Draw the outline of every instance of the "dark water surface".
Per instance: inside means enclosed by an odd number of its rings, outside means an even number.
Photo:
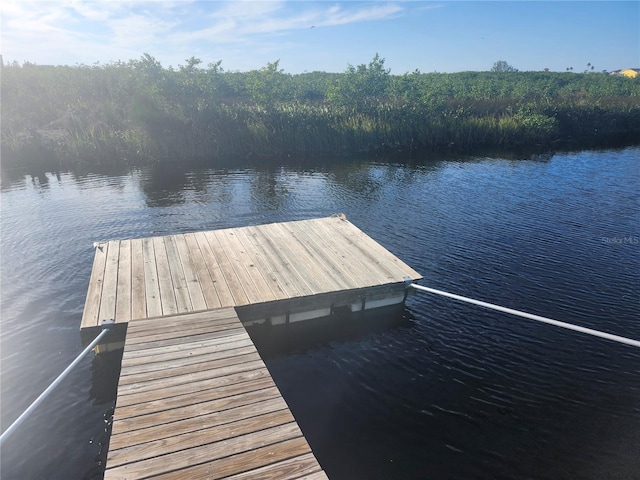
[[[425,276],[421,284],[640,340],[640,147],[622,150],[560,154],[544,159],[512,161],[492,158],[414,162],[410,164],[360,162],[303,169],[289,168],[222,170],[160,166],[112,173],[72,172],[21,177],[3,173],[1,197],[1,418],[3,431],[82,350],[79,328],[93,257],[92,242],[321,217],[343,211],[352,222]],[[640,350],[425,294],[409,297],[404,312],[353,319],[350,325],[290,333],[277,348],[271,338],[261,339],[265,361],[325,470],[332,479],[627,479],[640,478]],[[5,445],[1,456],[1,479],[68,479],[101,478],[105,421],[113,405],[118,366],[118,353],[105,357],[88,357]]]

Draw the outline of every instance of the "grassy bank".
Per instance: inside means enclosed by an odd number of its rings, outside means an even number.
[[[334,74],[319,72],[291,75],[280,70],[277,62],[250,72],[225,72],[218,63],[204,67],[193,57],[177,69],[163,67],[152,57],[146,54],[139,60],[96,66],[46,66],[11,64],[2,68],[2,163],[7,166],[38,162],[45,158],[56,163],[139,163],[190,158],[215,162],[362,154],[449,151],[468,153],[478,149],[531,147],[539,149],[595,147],[635,141],[640,137],[640,80],[607,75],[542,72],[468,72],[448,74],[416,72],[399,76],[391,75],[377,55],[368,65],[350,66],[344,73]]]

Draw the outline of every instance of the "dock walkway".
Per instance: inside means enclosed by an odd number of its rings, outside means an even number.
[[[233,308],[221,308],[210,311],[131,322],[128,329],[106,469],[104,480],[153,478],[172,479],[239,479],[258,478],[289,479],[327,479],[306,440]]]

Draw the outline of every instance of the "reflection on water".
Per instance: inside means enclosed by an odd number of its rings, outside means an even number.
[[[527,311],[639,339],[640,245],[616,240],[640,237],[640,148],[622,150],[574,153],[517,161],[494,158],[427,160],[408,163],[358,162],[225,170],[175,164],[116,170],[3,173],[0,198],[1,364],[2,425],[4,429],[82,350],[79,328],[93,257],[92,242],[319,217],[343,211],[351,221],[425,276],[423,284]],[[352,324],[259,340],[269,368],[330,478],[633,478],[640,469],[640,353],[631,349],[427,295],[413,295],[402,313],[363,318]],[[113,408],[119,356],[86,359],[1,451],[2,478],[99,478],[104,461],[105,419]]]
[[[267,168],[256,170],[250,181],[251,199],[254,204],[259,205],[259,210],[267,210],[276,211],[285,208],[285,200],[289,193],[286,182],[283,180],[282,175],[273,168]]]
[[[183,168],[178,164],[171,163],[164,165],[154,164],[145,169],[145,174],[140,177],[139,187],[146,197],[146,203],[149,208],[161,207],[167,207],[185,202],[184,192],[195,189]]]

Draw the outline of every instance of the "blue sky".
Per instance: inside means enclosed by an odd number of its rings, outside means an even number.
[[[315,70],[341,72],[349,65],[367,63],[378,52],[394,75],[418,69],[423,72],[451,72],[469,70],[488,70],[496,60],[504,60],[521,70],[541,70],[564,71],[569,67],[582,72],[590,62],[597,71],[632,67],[640,68],[640,2],[548,1],[446,1],[434,2],[412,1],[242,1],[118,1],[89,1],[77,0],[55,1],[3,0],[0,9],[1,18],[0,49],[5,62],[28,61],[40,64],[91,64],[139,58],[146,51],[166,66],[184,64],[187,57],[196,56],[206,64],[221,60],[223,69],[245,71],[259,68],[278,59],[285,72],[296,73]]]

